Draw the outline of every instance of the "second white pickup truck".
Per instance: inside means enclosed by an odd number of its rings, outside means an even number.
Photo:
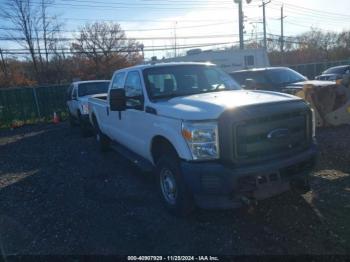
[[[203,208],[234,208],[276,195],[293,188],[308,190],[308,175],[314,165],[316,153],[314,134],[315,128],[312,110],[303,100],[291,95],[265,91],[243,91],[231,77],[212,64],[194,63],[161,63],[159,64],[142,65],[115,71],[106,97],[89,98],[89,108],[90,120],[96,131],[96,138],[102,150],[112,147],[145,169],[154,170],[158,178],[160,195],[166,207],[175,214],[187,214],[196,205]]]

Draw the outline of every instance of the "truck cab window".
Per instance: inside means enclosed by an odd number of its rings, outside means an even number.
[[[117,73],[113,79],[113,80],[112,84],[111,89],[123,88],[123,84],[125,75],[125,72],[120,72],[122,73]]]
[[[139,73],[136,71],[131,71],[133,72],[129,72],[126,79],[124,89],[125,87],[125,93],[127,100],[127,106],[132,107],[142,106],[143,104],[143,96],[141,80]]]
[[[73,90],[72,97],[72,99],[77,99],[77,89],[79,88],[75,87]]]

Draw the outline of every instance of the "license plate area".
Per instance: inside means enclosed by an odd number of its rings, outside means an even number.
[[[280,183],[281,181],[281,177],[279,172],[274,172],[266,174],[256,176],[256,186],[259,190],[259,188],[263,188],[269,186],[271,186],[277,183]]]
[[[260,175],[256,176],[256,189],[253,193],[253,196],[257,199],[264,199],[283,192],[288,190],[289,188],[289,183],[282,181],[281,176],[279,172],[272,172],[262,175]]]

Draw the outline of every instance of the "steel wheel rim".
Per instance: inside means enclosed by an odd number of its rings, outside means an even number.
[[[164,198],[169,204],[174,205],[176,204],[177,193],[177,189],[176,182],[173,172],[169,169],[168,168],[164,168],[161,170],[160,177],[160,184],[162,193]]]

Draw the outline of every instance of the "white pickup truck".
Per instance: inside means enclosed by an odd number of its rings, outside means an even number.
[[[102,150],[112,147],[145,169],[154,170],[158,178],[160,195],[166,207],[175,214],[187,214],[196,205],[203,208],[234,208],[276,195],[293,188],[308,190],[308,176],[314,164],[316,156],[314,116],[311,109],[303,100],[291,95],[266,91],[252,91],[242,90],[232,78],[214,65],[201,63],[159,63],[132,67],[116,71],[112,77],[107,97],[89,98],[89,110],[90,120],[96,131],[96,138]]]
[[[78,81],[74,82],[68,87],[67,92],[67,107],[69,115],[69,121],[72,127],[76,124],[80,125],[82,135],[84,136],[88,134],[89,129],[90,125],[89,119],[88,104],[88,98],[92,96],[98,96],[102,94],[106,95],[110,80],[92,80],[90,81]]]

